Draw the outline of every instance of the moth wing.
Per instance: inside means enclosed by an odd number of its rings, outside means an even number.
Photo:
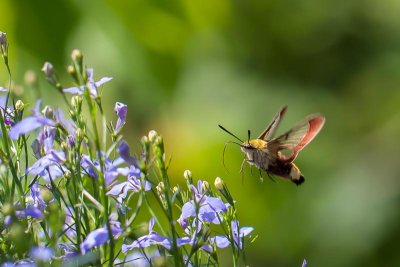
[[[324,117],[320,115],[311,115],[310,117],[295,126],[287,132],[274,139],[269,142],[267,146],[270,153],[277,155],[279,151],[283,150],[287,150],[291,153],[287,156],[283,154],[280,154],[280,159],[287,163],[292,162],[297,156],[300,151],[313,140],[313,139],[319,132],[323,126],[325,121]]]
[[[258,138],[266,141],[271,140],[274,135],[279,124],[282,118],[286,111],[287,107],[288,106],[285,106],[280,109],[280,110],[275,116],[272,121],[269,125],[262,133]]]

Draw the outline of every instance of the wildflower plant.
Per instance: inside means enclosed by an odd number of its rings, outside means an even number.
[[[217,266],[221,263],[217,253],[221,249],[231,249],[233,266],[246,263],[245,249],[252,239],[253,227],[240,226],[235,201],[222,179],[218,177],[212,187],[208,182],[194,179],[190,171],[184,171],[185,186],[171,184],[164,148],[163,136],[152,130],[140,140],[142,151],[134,153],[123,138],[122,132],[128,113],[128,105],[116,102],[114,109],[116,116],[109,121],[105,116],[102,98],[102,89],[113,79],[107,76],[96,81],[93,69],[86,67],[82,53],[76,49],[72,53],[72,63],[67,69],[74,83],[66,87],[61,83],[52,64],[46,61],[42,70],[46,79],[62,96],[66,111],[59,107],[47,105],[39,99],[32,105],[25,104],[13,94],[11,88],[0,87],[0,119],[1,131],[0,164],[0,259],[2,266],[139,266],[167,265],[174,266]],[[6,33],[0,33],[1,53],[11,81]],[[144,222],[139,217],[148,217],[145,231],[142,226]]]

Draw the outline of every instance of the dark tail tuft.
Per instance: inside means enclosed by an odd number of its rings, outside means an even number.
[[[305,180],[304,176],[302,174],[299,179],[296,179],[290,180],[298,186],[302,184]]]

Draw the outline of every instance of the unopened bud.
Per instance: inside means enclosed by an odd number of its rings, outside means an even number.
[[[67,71],[70,75],[75,76],[76,74],[76,70],[74,66],[70,65],[68,65],[67,70]]]
[[[46,77],[48,78],[52,78],[54,74],[54,69],[53,65],[49,62],[45,62],[41,70],[42,70]]]
[[[62,150],[65,152],[63,153],[67,153],[68,151],[68,149],[69,147],[67,143],[63,141],[62,143],[61,141],[61,145],[60,145]]]
[[[148,137],[150,141],[150,142],[154,142],[156,138],[158,135],[158,134],[155,130],[151,130],[148,135]]]
[[[2,32],[0,32],[0,47],[1,55],[2,53],[3,57],[7,57],[8,51],[8,43],[6,33]]]
[[[162,193],[164,192],[165,188],[164,184],[165,183],[161,182],[156,186],[157,192]]]
[[[173,193],[176,194],[174,193],[179,193],[179,191],[180,191],[178,186],[174,186],[172,190]]]
[[[202,184],[202,188],[203,192],[206,192],[210,190],[210,186],[208,182],[207,181],[203,181]]]
[[[230,205],[234,207],[234,201],[228,189],[228,188],[224,182],[220,177],[217,177],[215,180],[214,184],[216,188],[224,197]]]
[[[5,215],[11,215],[14,211],[14,207],[13,205],[9,203],[6,203],[3,205],[2,212]]]
[[[7,46],[8,45],[6,33],[4,32],[0,32],[0,44],[3,48],[3,46]]]
[[[215,180],[214,184],[217,190],[221,191],[224,190],[225,183],[224,182],[220,177],[217,177]]]
[[[157,136],[155,140],[155,144],[159,146],[163,145],[163,140],[162,136]]]
[[[21,111],[23,110],[25,105],[24,104],[22,101],[23,100],[17,100],[15,104],[15,106],[16,110]]]
[[[143,136],[141,139],[141,143],[145,145],[148,145],[149,143],[149,138],[147,136]]]
[[[193,184],[193,180],[191,171],[189,170],[185,170],[183,174],[184,177],[186,181],[188,186],[192,184]]]
[[[71,103],[73,107],[75,107],[79,109],[81,107],[83,100],[82,101],[82,96],[73,96],[71,99]]]
[[[54,112],[53,114],[53,109],[49,106],[47,105],[42,111],[42,115],[43,113],[45,117],[51,119],[53,118]]]
[[[71,148],[75,147],[76,142],[74,136],[70,135],[68,135],[67,139],[69,147]]]
[[[83,140],[84,136],[85,136],[83,130],[80,128],[79,127],[76,131],[76,137],[79,141]]]
[[[83,58],[83,55],[81,51],[77,49],[74,49],[71,54],[71,57],[73,61],[77,62],[81,62]]]
[[[185,170],[183,174],[185,179],[191,179],[192,178],[192,174],[190,170]]]
[[[32,70],[27,70],[24,75],[24,80],[27,85],[32,86],[36,86],[37,84],[37,77],[36,73]]]

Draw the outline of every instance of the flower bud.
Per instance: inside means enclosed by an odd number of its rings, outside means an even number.
[[[81,108],[83,100],[82,101],[82,96],[73,96],[71,99],[71,105],[79,110]]]
[[[79,142],[83,140],[85,136],[83,130],[80,128],[79,127],[76,131],[76,138],[78,139],[78,143]]]
[[[148,135],[148,140],[149,138],[150,142],[154,142],[156,138],[158,135],[158,134],[155,130],[151,130]]]
[[[75,147],[76,143],[74,136],[70,135],[69,134],[67,138],[68,144],[68,146],[71,148]]]
[[[54,68],[52,64],[49,62],[45,62],[41,70],[45,74],[46,78],[51,79],[53,79],[54,72]]]
[[[24,104],[21,100],[17,100],[15,104],[15,106],[16,110],[21,111],[23,110],[25,105]]]
[[[26,84],[33,87],[37,86],[37,77],[36,73],[32,70],[27,70],[24,75],[24,80]]]
[[[67,69],[68,74],[69,74],[74,77],[76,74],[76,70],[74,66],[70,65],[69,66],[68,64]]]
[[[203,181],[202,184],[202,188],[203,192],[206,192],[210,190],[210,186],[208,182],[207,181]]]
[[[155,142],[156,145],[161,146],[163,145],[163,140],[162,135],[161,137],[160,135],[156,137],[154,142]]]
[[[150,142],[149,143],[149,138],[147,136],[143,136],[141,139],[141,143],[144,145],[148,146]]]
[[[225,184],[223,180],[219,177],[218,176],[215,180],[214,184],[216,188],[216,189],[220,191],[224,189]]]
[[[42,112],[46,118],[52,119],[54,114],[53,113],[53,109],[49,106],[47,105],[42,111]]]
[[[14,207],[13,205],[9,203],[6,203],[3,205],[2,212],[5,215],[11,215],[14,211]]]
[[[73,61],[77,62],[81,62],[83,58],[83,55],[81,51],[77,49],[74,49],[71,54],[71,57]]]
[[[6,33],[2,32],[0,32],[0,45],[1,55],[2,53],[3,57],[7,57],[8,51],[8,43]]]
[[[162,193],[164,192],[165,188],[164,184],[165,183],[161,182],[156,186],[157,192]]]
[[[74,81],[79,84],[79,79],[77,71],[75,66],[71,65],[68,65],[67,70],[68,74],[72,76],[71,77],[75,80]]]
[[[64,141],[60,144],[62,150],[65,154],[67,157],[68,158],[69,147],[67,143]]]
[[[8,45],[6,33],[4,32],[0,32],[0,44],[3,48],[3,46],[7,46]]]
[[[224,197],[230,205],[234,206],[234,201],[228,189],[228,188],[224,182],[220,177],[217,177],[215,180],[214,184],[216,188]]]
[[[189,170],[185,170],[183,174],[184,177],[186,181],[188,186],[192,184],[193,184],[193,180],[191,171]]]

